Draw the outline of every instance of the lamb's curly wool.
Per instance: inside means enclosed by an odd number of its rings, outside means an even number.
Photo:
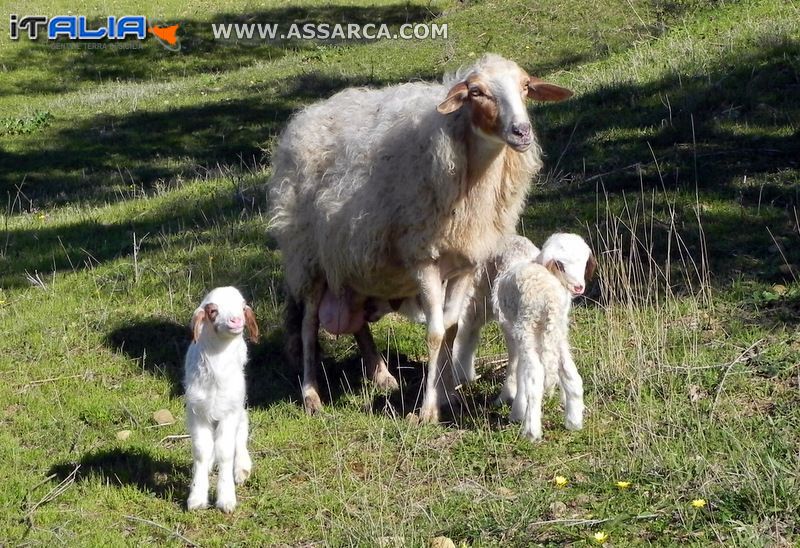
[[[288,334],[302,339],[288,341],[293,353],[302,355],[304,370],[303,390],[305,407],[312,412],[321,408],[315,377],[317,314],[325,292],[333,295],[324,303],[347,318],[333,327],[355,333],[372,378],[387,386],[397,386],[374,347],[368,328],[361,319],[367,299],[399,299],[420,294],[428,325],[429,367],[428,388],[438,384],[438,358],[442,343],[456,334],[444,331],[454,325],[475,267],[489,257],[501,236],[513,232],[531,179],[541,166],[540,149],[533,135],[523,101],[524,95],[546,100],[562,100],[572,92],[530,77],[512,61],[488,54],[471,67],[445,80],[444,84],[412,83],[377,89],[348,89],[307,108],[294,117],[281,137],[273,157],[273,175],[270,181],[271,228],[282,250],[289,296],[287,303]],[[422,414],[423,421],[438,419],[438,395],[427,388]],[[446,311],[441,281],[449,279]]]
[[[507,342],[509,351],[508,377],[516,376],[516,383],[508,384],[504,388],[513,399],[511,419],[522,421],[522,435],[536,441],[542,437],[541,416],[543,394],[551,392],[556,382],[560,382],[565,410],[565,424],[568,429],[580,429],[583,425],[583,382],[572,357],[568,339],[569,313],[573,296],[583,293],[586,281],[593,275],[595,263],[590,249],[580,236],[572,234],[555,234],[546,241],[535,262],[518,262],[499,275],[493,293],[493,304]]]

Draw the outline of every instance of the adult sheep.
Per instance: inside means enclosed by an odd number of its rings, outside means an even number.
[[[302,401],[311,414],[322,408],[315,371],[319,362],[318,331],[319,325],[334,333],[354,333],[371,379],[384,387],[398,386],[377,351],[367,325],[370,303],[419,295],[427,323],[428,371],[420,418],[424,422],[438,422],[440,392],[447,394],[440,377],[448,354],[441,347],[452,345],[464,295],[470,286],[475,267],[487,258],[503,235],[514,232],[532,176],[541,168],[540,152],[525,105],[526,98],[555,102],[570,97],[573,92],[528,75],[518,64],[489,53],[472,66],[446,78],[443,84],[416,82],[378,89],[350,88],[302,110],[288,124],[273,155],[273,174],[269,183],[272,231],[282,251],[288,293],[286,320],[289,352],[301,358],[303,366]]]

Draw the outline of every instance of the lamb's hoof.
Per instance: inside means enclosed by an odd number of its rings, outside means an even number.
[[[386,369],[375,374],[373,381],[380,390],[390,391],[394,391],[399,389],[399,384],[395,377],[390,374]]]
[[[318,395],[314,393],[304,396],[304,406],[305,410],[308,415],[314,415],[318,414],[322,411],[323,407],[322,403]]]
[[[527,429],[523,429],[521,433],[522,437],[526,438],[528,440],[533,443],[542,442],[542,432],[534,432]]]
[[[419,415],[419,424],[438,424],[440,420],[439,417],[439,411],[438,407],[433,407],[431,408],[421,408]]]
[[[208,501],[207,497],[193,497],[191,495],[187,501],[187,510],[191,511],[204,509],[208,507]]]
[[[241,484],[245,482],[249,478],[251,474],[251,466],[243,467],[237,468],[234,471],[234,482],[237,484]]]
[[[501,394],[494,400],[493,401],[493,406],[498,407],[502,407],[502,406],[507,404],[509,405],[513,403],[513,397],[510,398],[504,395],[505,394]]]
[[[235,496],[231,498],[218,498],[216,502],[216,507],[225,513],[229,513],[233,512],[236,506],[237,502]]]
[[[577,431],[583,429],[583,420],[581,419],[574,421],[567,419],[565,422],[565,426],[567,430],[573,431]]]
[[[511,413],[510,413],[509,417],[509,421],[517,423],[518,422],[522,422],[524,418],[525,412],[523,411],[516,410],[512,407]]]

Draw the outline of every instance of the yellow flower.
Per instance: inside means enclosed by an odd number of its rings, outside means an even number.
[[[557,487],[562,488],[566,486],[568,482],[567,478],[563,476],[559,475],[554,478],[554,482]]]
[[[632,482],[626,481],[617,481],[615,485],[616,485],[616,487],[622,490],[628,489],[630,487],[631,483]]]
[[[595,541],[599,544],[603,544],[608,538],[608,534],[604,531],[602,530],[595,533],[594,533],[593,537]]]
[[[692,500],[691,505],[695,508],[704,508],[707,504],[705,499],[696,499]]]

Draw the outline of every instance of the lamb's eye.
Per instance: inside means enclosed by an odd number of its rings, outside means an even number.
[[[556,265],[557,269],[561,272],[564,272],[565,270],[564,264],[560,261],[556,261]]]
[[[483,95],[483,94],[479,88],[475,87],[471,88],[470,87],[469,94],[474,97],[475,97]]]

